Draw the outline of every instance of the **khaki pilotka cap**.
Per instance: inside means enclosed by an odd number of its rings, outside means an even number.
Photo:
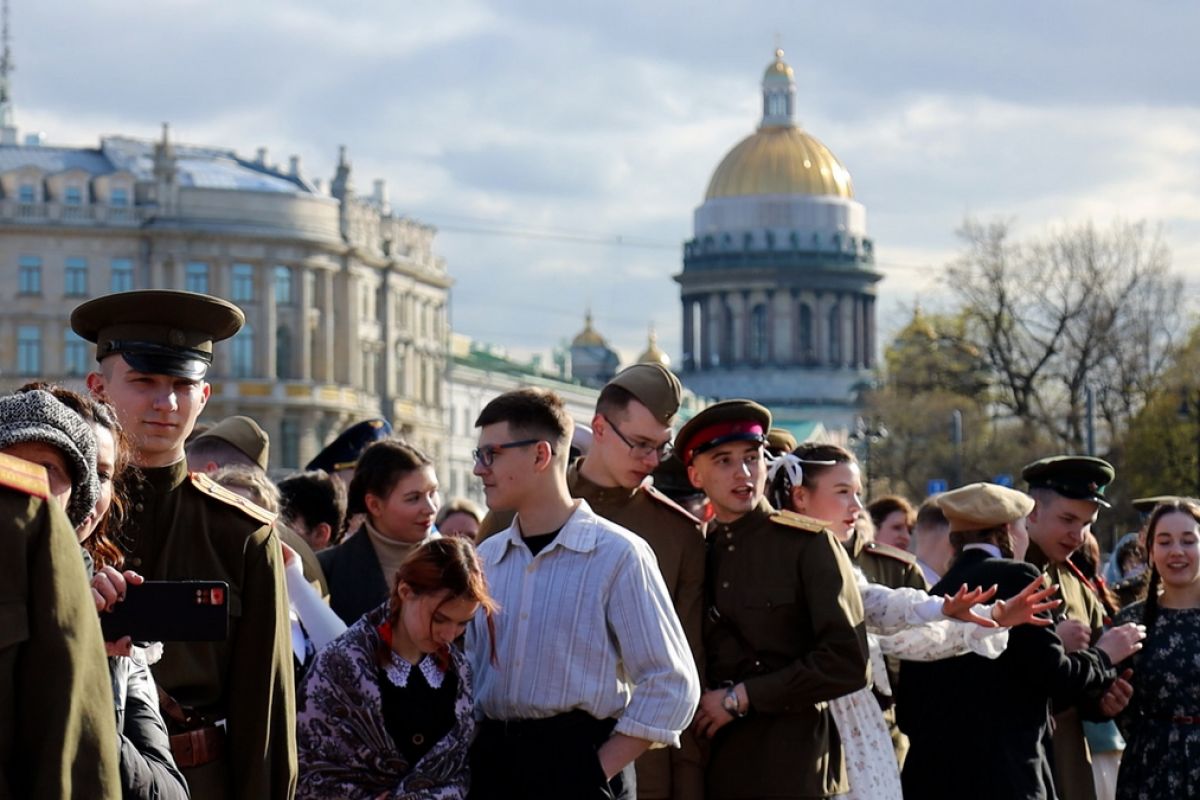
[[[237,415],[223,419],[194,440],[194,443],[208,439],[218,439],[232,446],[252,460],[264,471],[268,470],[269,456],[269,438],[265,431],[252,419],[246,416]]]
[[[682,387],[678,378],[669,370],[658,364],[635,364],[623,370],[610,380],[606,386],[617,386],[628,392],[639,402],[646,407],[659,422],[665,425],[670,425],[679,409],[682,396]]]
[[[766,448],[772,455],[779,456],[787,453],[791,453],[797,449],[798,443],[794,435],[786,429],[778,427],[771,427],[767,434]]]
[[[149,374],[161,374],[201,381],[212,363],[213,343],[232,337],[244,325],[244,315],[238,307],[222,299],[199,293],[168,290],[148,290],[116,293],[96,298],[79,305],[71,314],[71,327],[82,338],[97,345],[96,358],[98,362],[110,355],[119,353],[132,369]]]
[[[1004,525],[1028,515],[1036,507],[1033,498],[1019,491],[995,484],[979,482],[965,486],[937,495],[933,500],[949,521],[951,533],[991,529]]]

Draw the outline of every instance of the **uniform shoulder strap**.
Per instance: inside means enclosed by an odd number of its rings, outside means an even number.
[[[825,521],[786,510],[777,510],[769,517],[773,523],[787,527],[812,533],[818,533],[829,527]]]
[[[917,562],[916,557],[910,553],[880,542],[871,541],[864,544],[864,550],[873,554],[889,558],[903,563],[907,565],[915,566]]]
[[[48,478],[45,468],[37,464],[10,455],[0,454],[0,486],[45,499],[50,496]]]
[[[277,515],[265,509],[246,498],[216,483],[206,474],[198,472],[190,472],[189,476],[192,486],[205,495],[226,505],[235,507],[251,518],[263,524],[273,524]]]
[[[700,520],[670,498],[651,485],[640,487],[647,497],[659,504],[684,517],[689,522],[696,525],[701,524]]]

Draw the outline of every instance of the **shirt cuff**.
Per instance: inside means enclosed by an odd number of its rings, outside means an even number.
[[[623,716],[618,721],[613,732],[651,742],[651,745],[668,746],[678,748],[680,744],[680,731],[654,727]]]

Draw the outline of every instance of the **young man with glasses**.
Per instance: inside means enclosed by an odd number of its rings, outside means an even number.
[[[503,394],[484,407],[476,423],[480,430],[475,472],[483,481],[489,509],[516,513],[510,527],[480,544],[479,551],[493,596],[502,605],[491,632],[481,616],[468,629],[467,640],[476,682],[476,701],[485,718],[473,750],[471,798],[634,798],[633,761],[650,747],[679,746],[679,734],[689,723],[700,693],[694,661],[652,552],[644,540],[594,513],[586,500],[572,498],[567,483],[566,459],[572,424],[558,397],[550,392],[528,389]]]
[[[584,499],[594,512],[640,536],[650,545],[697,665],[702,664],[702,618],[704,567],[704,537],[698,520],[645,481],[670,453],[671,425],[681,403],[681,386],[675,375],[658,364],[637,364],[622,371],[602,388],[591,424],[593,433],[591,450],[568,469],[567,484],[571,497]],[[685,732],[681,748],[651,750],[636,762],[638,795],[641,800],[703,800],[703,763],[695,738]],[[483,524],[480,539],[511,525],[512,513],[491,512]]]

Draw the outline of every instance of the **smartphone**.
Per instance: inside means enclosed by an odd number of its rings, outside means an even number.
[[[227,638],[229,627],[228,583],[219,581],[147,581],[141,584],[128,586],[125,599],[99,615],[105,641],[113,641],[129,635],[135,642],[150,641],[222,641]]]

